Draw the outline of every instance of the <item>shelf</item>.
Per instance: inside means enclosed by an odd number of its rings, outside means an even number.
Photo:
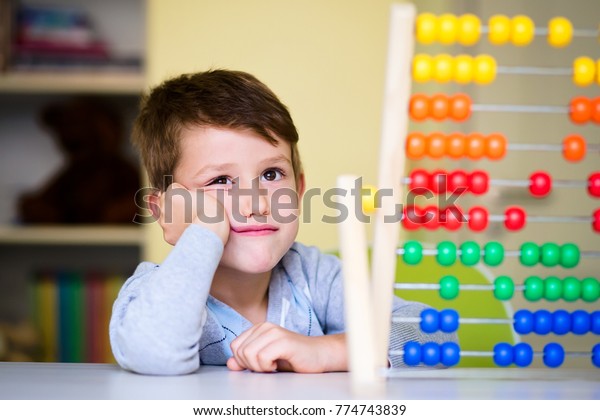
[[[35,72],[8,72],[0,75],[0,93],[29,93],[33,94],[46,93],[60,93],[119,94],[141,94],[145,86],[144,76],[140,73],[132,72],[93,71],[79,72]]]
[[[139,246],[143,245],[144,233],[140,227],[118,226],[114,225],[98,226],[85,225],[75,226],[48,226],[0,226],[0,244],[5,245],[92,245],[115,246],[123,245]]]

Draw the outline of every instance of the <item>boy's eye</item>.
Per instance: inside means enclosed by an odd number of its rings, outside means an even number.
[[[275,169],[269,169],[263,173],[262,178],[267,181],[277,181],[282,179],[283,175],[282,171]]]
[[[212,180],[208,185],[224,185],[231,184],[232,182],[228,177],[224,176],[220,176]]]

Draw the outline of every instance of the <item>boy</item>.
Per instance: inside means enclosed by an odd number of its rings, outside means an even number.
[[[145,97],[133,131],[133,141],[140,151],[151,182],[160,191],[149,198],[150,208],[163,229],[165,240],[175,247],[160,266],[147,262],[141,263],[122,289],[114,305],[110,328],[111,344],[115,358],[123,368],[145,374],[182,374],[195,371],[202,365],[227,365],[231,370],[318,372],[347,370],[347,355],[344,331],[341,267],[338,258],[294,242],[298,229],[299,204],[306,186],[297,146],[298,135],[288,110],[266,86],[248,73],[221,70],[180,76],[164,82]],[[417,324],[393,326],[390,347],[398,348],[407,340],[440,341],[453,337],[442,335],[422,335]],[[417,317],[425,305],[395,299],[394,314]],[[392,366],[402,365],[401,357],[389,359]]]

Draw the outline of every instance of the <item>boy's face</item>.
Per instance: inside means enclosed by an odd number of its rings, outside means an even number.
[[[291,146],[283,140],[274,145],[249,130],[235,130],[210,127],[196,127],[184,130],[182,134],[180,159],[174,174],[174,181],[181,184],[193,193],[200,189],[216,197],[223,205],[230,227],[229,237],[219,266],[247,273],[263,273],[271,270],[288,250],[295,239],[298,231],[300,199],[304,190],[304,177],[299,177],[298,186],[291,162]]]

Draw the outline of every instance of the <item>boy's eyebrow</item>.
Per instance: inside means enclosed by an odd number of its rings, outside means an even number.
[[[203,167],[196,173],[195,177],[201,176],[203,174],[207,172],[226,172],[237,165],[233,163],[227,162],[228,163],[216,164],[209,164]],[[266,158],[258,162],[260,166],[269,165],[274,165],[283,163],[287,164],[291,166],[292,164],[290,159],[281,153],[280,155],[275,156]]]

